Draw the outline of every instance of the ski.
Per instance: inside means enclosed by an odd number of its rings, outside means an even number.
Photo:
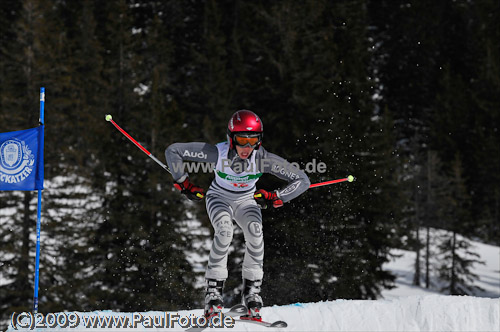
[[[235,318],[235,321],[245,323],[249,323],[258,325],[266,327],[282,328],[286,328],[288,325],[285,321],[277,320],[279,321],[269,322],[263,321],[262,318],[259,312],[259,318],[253,317],[251,316],[250,311],[245,305],[246,314]]]
[[[227,316],[236,317],[241,316],[241,315],[246,313],[247,312],[247,308],[243,305],[242,304],[238,304],[232,307],[231,307],[229,311],[223,313],[223,315]]]
[[[247,309],[244,305],[240,304],[237,304],[229,309],[229,310],[222,313],[223,316],[230,316],[237,320],[237,316],[238,317],[247,313]],[[191,327],[189,328],[184,331],[195,332],[200,332],[210,327]]]
[[[268,322],[260,320],[246,316],[242,316],[240,317],[235,319],[236,322],[250,323],[255,324],[266,327],[286,328],[289,325],[284,321],[279,320],[272,322]]]

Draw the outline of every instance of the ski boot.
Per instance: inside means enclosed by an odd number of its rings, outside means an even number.
[[[222,294],[223,290],[224,280],[207,279],[206,281],[207,283],[205,300],[205,304],[204,315],[208,319],[222,312],[223,308],[223,299]]]
[[[262,280],[257,280],[253,281],[244,279],[243,283],[243,287],[242,302],[246,306],[248,310],[248,314],[241,317],[244,319],[248,319],[253,320],[262,321],[262,318],[260,314],[260,310],[264,304],[260,295]]]

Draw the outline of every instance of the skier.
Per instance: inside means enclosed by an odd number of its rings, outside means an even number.
[[[171,144],[165,151],[166,159],[174,180],[174,187],[191,200],[202,200],[205,196],[204,190],[193,184],[181,166],[186,161],[203,162],[215,164],[215,177],[206,194],[206,208],[215,233],[205,274],[206,281],[205,316],[210,317],[222,311],[223,305],[223,291],[224,281],[228,278],[227,263],[228,252],[233,236],[233,219],[244,232],[246,248],[242,269],[243,285],[242,302],[248,309],[248,316],[252,319],[261,320],[260,312],[263,302],[260,293],[263,276],[263,264],[264,250],[261,208],[278,207],[298,196],[309,188],[310,182],[306,174],[277,155],[268,152],[262,147],[263,127],[261,119],[254,113],[248,110],[239,110],[233,114],[229,121],[227,131],[227,141],[215,145],[199,142]],[[270,173],[288,182],[288,185],[281,189],[268,192],[262,189],[256,191],[256,182],[263,173]]]

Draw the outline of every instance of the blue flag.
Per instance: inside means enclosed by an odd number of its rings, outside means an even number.
[[[22,190],[20,191],[42,190],[44,177],[43,151],[44,129],[44,125],[38,127],[25,130],[4,133],[0,133],[0,191]]]

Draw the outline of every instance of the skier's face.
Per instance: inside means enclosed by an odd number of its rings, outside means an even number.
[[[243,147],[236,145],[236,150],[238,154],[241,159],[247,159],[255,148],[248,146]]]

